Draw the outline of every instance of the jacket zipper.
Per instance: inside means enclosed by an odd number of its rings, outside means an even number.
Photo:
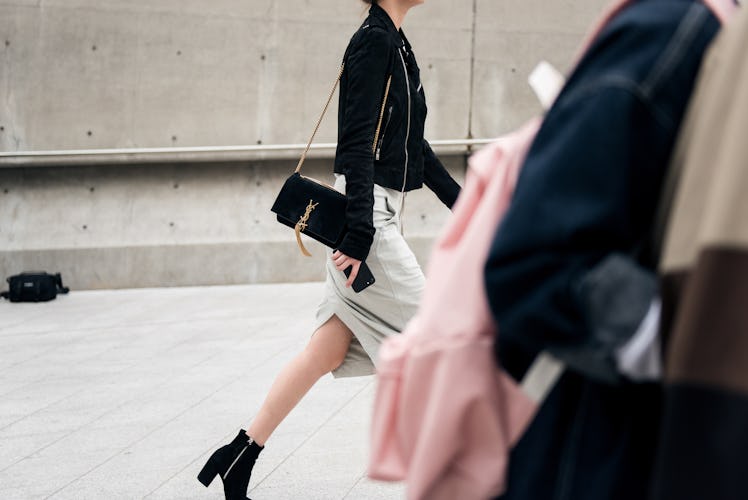
[[[388,107],[388,117],[383,130],[380,136],[375,157],[376,161],[379,161],[385,135],[392,116],[393,106]]]
[[[408,112],[406,133],[405,146],[405,163],[403,183],[401,191],[401,206],[400,210],[401,228],[401,233],[403,226],[404,198],[404,194],[407,181],[407,168],[409,161],[408,145],[409,139],[411,120],[411,97],[408,72],[406,64],[401,51],[398,51],[403,67],[405,75],[408,101]]]

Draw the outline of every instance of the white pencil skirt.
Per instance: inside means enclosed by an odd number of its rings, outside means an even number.
[[[374,197],[373,223],[376,230],[372,246],[366,261],[375,279],[375,283],[359,293],[345,287],[346,278],[343,272],[336,269],[331,259],[332,250],[327,249],[326,280],[324,297],[317,311],[315,332],[335,314],[355,335],[343,364],[332,373],[336,377],[346,377],[370,375],[374,373],[379,347],[386,338],[400,333],[415,314],[424,288],[424,275],[414,255],[401,234],[401,192],[374,184]],[[345,176],[336,174],[335,189],[345,193]]]

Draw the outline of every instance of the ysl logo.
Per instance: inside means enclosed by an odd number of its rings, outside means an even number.
[[[307,223],[312,212],[320,203],[313,203],[313,200],[310,200],[305,210],[304,215],[300,219],[297,225],[299,227],[300,231],[304,231],[307,227]]]

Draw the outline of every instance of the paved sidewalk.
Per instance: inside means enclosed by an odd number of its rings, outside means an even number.
[[[219,478],[206,490],[195,477],[212,450],[234,437],[239,427],[245,426],[257,410],[277,371],[306,344],[323,285],[270,285],[86,292],[74,292],[47,304],[0,304],[0,497],[4,499],[223,499]],[[403,486],[372,482],[365,478],[370,409],[374,390],[373,377],[340,380],[324,377],[270,440],[253,474],[250,495],[253,500],[314,499],[401,499]]]

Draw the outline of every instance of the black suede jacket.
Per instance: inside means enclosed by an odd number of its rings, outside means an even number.
[[[338,142],[334,171],[345,175],[348,200],[346,215],[349,231],[338,249],[354,259],[365,260],[373,240],[375,230],[373,226],[373,183],[403,192],[420,188],[425,183],[450,209],[461,189],[437,158],[423,137],[427,108],[415,56],[402,30],[398,30],[386,12],[375,3],[371,8],[368,17],[352,38],[345,53],[345,68],[341,79],[338,124]],[[382,108],[387,80],[391,74],[392,80],[384,111],[380,134],[373,152],[375,132]]]

